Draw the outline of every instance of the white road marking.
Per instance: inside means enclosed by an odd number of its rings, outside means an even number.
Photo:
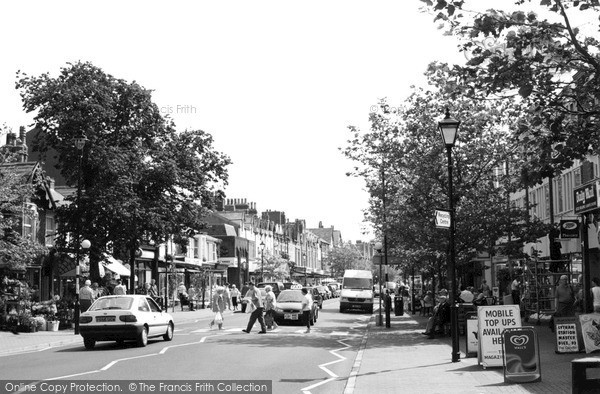
[[[329,375],[332,376],[325,380],[312,385],[301,389],[305,394],[310,394],[310,390],[334,380],[339,376],[326,367],[326,366],[344,361],[347,359],[343,356],[336,353],[339,351],[344,350],[350,348],[351,346],[345,343],[341,340],[336,341],[345,346],[338,349],[328,351],[339,359],[324,363],[318,366]]]

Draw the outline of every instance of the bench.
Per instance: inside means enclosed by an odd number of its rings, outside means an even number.
[[[588,379],[587,374],[587,369],[592,368],[600,368],[600,357],[588,357],[577,359],[571,361],[572,371],[572,394],[581,393],[585,393],[600,392],[600,379]]]

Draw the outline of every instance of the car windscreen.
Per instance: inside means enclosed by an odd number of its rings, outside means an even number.
[[[277,303],[286,302],[302,302],[304,296],[301,291],[295,290],[287,290],[280,293],[280,294],[277,299]]]
[[[344,278],[343,287],[346,289],[372,289],[372,280],[367,278]]]
[[[118,298],[102,298],[97,300],[87,311],[100,310],[129,310],[131,307],[134,298],[128,297],[120,297]]]

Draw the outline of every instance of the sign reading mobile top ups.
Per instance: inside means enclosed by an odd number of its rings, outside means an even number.
[[[598,188],[600,184],[597,182],[593,182],[575,189],[574,190],[574,214],[584,213],[591,210],[595,209],[599,207],[599,195]]]

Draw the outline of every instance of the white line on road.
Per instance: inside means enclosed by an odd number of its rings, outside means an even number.
[[[326,366],[344,361],[347,359],[336,352],[350,348],[351,346],[345,343],[341,340],[336,341],[345,346],[338,349],[328,351],[339,359],[318,365],[321,369],[331,376],[331,377],[325,380],[312,385],[301,389],[305,394],[310,394],[310,390],[334,380],[339,376],[326,367]]]

